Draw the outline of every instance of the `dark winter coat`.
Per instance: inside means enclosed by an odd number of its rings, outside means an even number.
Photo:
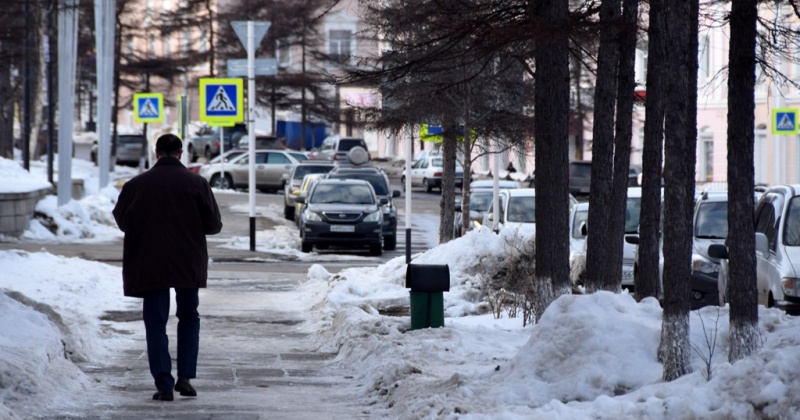
[[[208,183],[204,178],[191,172],[175,157],[160,157],[151,169],[133,178],[124,184],[113,212],[116,221],[120,229],[125,232],[123,252],[123,287],[125,296],[141,297],[144,292],[168,288],[205,288],[207,283],[208,256],[206,236],[220,232],[222,225],[219,208]]]

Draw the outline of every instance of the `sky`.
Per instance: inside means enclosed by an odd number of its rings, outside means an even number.
[[[659,419],[696,418],[711,419],[800,418],[800,320],[777,309],[758,308],[762,345],[757,354],[731,364],[727,361],[729,307],[708,307],[690,313],[691,373],[671,382],[664,382],[657,352],[660,340],[662,310],[654,298],[636,302],[629,293],[566,294],[555,301],[535,324],[523,325],[522,316],[507,305],[494,311],[486,292],[492,266],[500,267],[523,239],[512,232],[471,231],[467,235],[413,256],[413,264],[440,264],[446,260],[451,274],[450,291],[444,293],[445,327],[410,330],[409,316],[383,316],[380,309],[408,304],[409,293],[405,286],[405,256],[377,265],[359,266],[358,258],[352,258],[352,268],[325,268],[324,262],[314,263],[314,254],[301,254],[296,233],[288,222],[274,231],[257,233],[260,250],[298,256],[310,262],[306,283],[299,288],[317,301],[308,321],[320,323],[314,336],[321,351],[339,352],[334,362],[354,373],[363,390],[386,404],[394,418],[493,419]],[[44,250],[32,253],[15,250],[0,253],[0,419],[23,419],[34,410],[48,410],[94,386],[90,380],[73,362],[99,360],[130,344],[132,339],[98,318],[106,311],[138,307],[139,300],[121,296],[121,268],[99,262],[53,255]],[[42,199],[36,209],[52,218],[57,226],[54,233],[36,220],[20,238],[0,237],[3,242],[103,243],[121,238],[110,213],[118,194],[113,186],[98,191],[96,166],[75,160],[73,176],[85,177],[86,196],[58,208],[54,196]],[[22,170],[19,162],[0,158],[0,192],[47,179],[43,163],[33,161],[30,173]],[[222,242],[209,242],[209,246],[249,249],[249,238],[235,238]],[[283,220],[280,206],[258,207],[259,216]],[[118,166],[112,181],[133,175],[137,170]]]

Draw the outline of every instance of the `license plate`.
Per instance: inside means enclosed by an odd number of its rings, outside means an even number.
[[[354,232],[355,228],[355,226],[351,225],[331,225],[330,230],[333,232]]]
[[[633,278],[633,272],[631,271],[627,271],[623,270],[622,275],[623,280],[632,280]]]

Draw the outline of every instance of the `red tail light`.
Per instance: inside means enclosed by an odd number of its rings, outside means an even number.
[[[216,148],[219,148],[220,144],[220,142],[219,141],[215,141],[214,144]]]
[[[434,175],[434,177],[440,177],[442,176],[442,172],[435,172]]]

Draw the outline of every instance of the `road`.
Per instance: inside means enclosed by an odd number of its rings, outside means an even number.
[[[352,373],[340,369],[335,362],[336,354],[321,352],[314,340],[318,320],[309,318],[320,298],[313,300],[297,291],[307,280],[307,270],[312,263],[293,260],[262,262],[248,262],[257,252],[210,247],[209,254],[217,262],[210,267],[208,288],[201,290],[201,346],[197,377],[193,383],[198,392],[198,398],[184,398],[177,395],[174,402],[151,401],[151,396],[155,389],[148,371],[144,330],[139,307],[122,308],[107,313],[102,319],[116,332],[129,338],[106,359],[77,363],[92,380],[94,388],[36,417],[44,419],[113,419],[118,420],[151,418],[232,419],[265,419],[384,418],[383,407],[369,400],[363,384],[354,383]],[[0,249],[23,249],[36,253],[44,248],[51,253],[121,265],[122,241],[104,244],[63,244],[1,243]],[[423,251],[436,243],[439,195],[420,192],[414,192],[414,209],[420,213],[413,215],[412,248],[414,253]],[[221,236],[238,237],[249,235],[249,215],[241,211],[242,205],[248,203],[248,194],[217,194],[224,226]],[[322,262],[314,260],[333,273],[354,263],[341,262],[336,253],[326,252]],[[356,262],[358,266],[377,264],[405,254],[405,243],[401,239],[396,250],[386,252],[372,263]],[[257,206],[282,205],[282,196],[277,194],[257,194]],[[168,328],[173,357],[176,353],[175,321],[174,317]],[[276,222],[259,217],[256,229],[267,229]],[[400,232],[405,224],[404,205],[400,198]]]

